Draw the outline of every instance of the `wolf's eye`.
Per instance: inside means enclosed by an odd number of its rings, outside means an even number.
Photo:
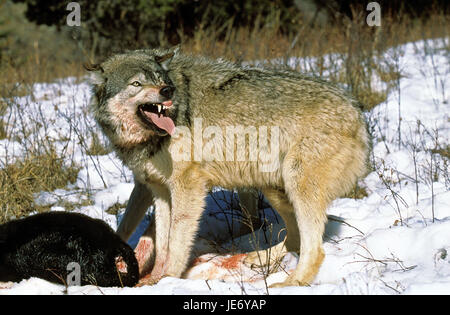
[[[135,87],[139,87],[143,85],[138,81],[135,81],[130,84]]]

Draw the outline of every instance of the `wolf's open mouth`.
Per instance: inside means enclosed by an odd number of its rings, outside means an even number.
[[[160,103],[146,103],[139,106],[138,110],[143,118],[146,122],[151,123],[155,125],[159,128],[165,130],[168,134],[172,135],[175,129],[174,121],[169,117],[168,117],[166,112],[168,108],[172,106],[172,101],[171,100]]]

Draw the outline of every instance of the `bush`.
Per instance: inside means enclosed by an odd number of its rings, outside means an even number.
[[[199,26],[206,27],[222,25],[227,23],[234,27],[254,25],[259,17],[263,17],[283,26],[284,30],[292,29],[292,25],[296,23],[295,16],[299,14],[293,0],[280,0],[276,1],[262,0],[247,0],[233,1],[221,0],[217,1],[173,0],[127,0],[99,1],[79,0],[81,12],[81,26],[72,35],[81,39],[86,49],[90,51],[90,55],[104,55],[114,50],[130,49],[168,44],[178,44],[183,35],[191,36]],[[67,3],[56,0],[14,0],[14,2],[27,3],[26,18],[39,25],[54,25],[62,29],[66,24],[67,16],[70,12],[66,9]],[[221,36],[225,35],[226,30],[222,29]]]

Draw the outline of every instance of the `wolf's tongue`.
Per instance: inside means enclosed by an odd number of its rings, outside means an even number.
[[[149,112],[151,113],[147,113],[147,114],[155,125],[164,130],[168,132],[169,135],[173,135],[175,128],[174,122],[173,122],[171,118],[165,116]]]

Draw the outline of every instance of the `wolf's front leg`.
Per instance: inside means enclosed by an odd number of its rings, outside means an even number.
[[[166,272],[166,276],[181,277],[188,265],[193,245],[199,226],[199,222],[205,206],[205,199],[207,192],[206,187],[201,178],[194,173],[192,174],[186,174],[179,180],[174,183],[171,190],[172,196],[171,226],[169,236],[169,245],[168,264]]]
[[[130,237],[144,217],[145,213],[152,203],[153,199],[153,195],[151,191],[143,184],[139,182],[135,179],[135,185],[128,202],[124,216],[117,230],[117,234],[126,242]]]

